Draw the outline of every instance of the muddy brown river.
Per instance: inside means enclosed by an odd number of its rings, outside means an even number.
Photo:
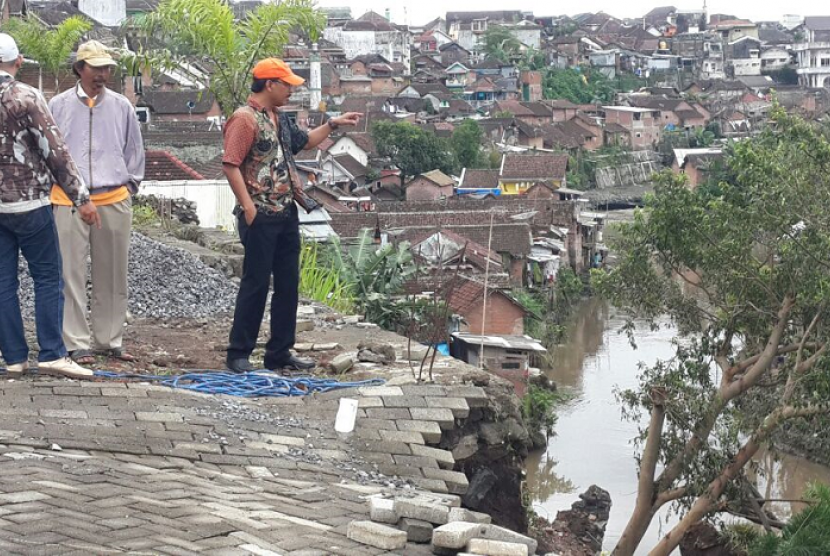
[[[657,332],[640,327],[636,335],[637,350],[632,349],[625,334],[618,334],[623,321],[604,304],[596,300],[587,300],[574,314],[566,343],[553,352],[553,368],[545,372],[563,389],[574,397],[559,409],[555,436],[551,438],[545,451],[533,454],[527,460],[528,486],[532,494],[534,509],[538,514],[554,519],[558,510],[567,509],[588,486],[596,484],[610,492],[613,504],[604,544],[606,551],[614,547],[634,507],[637,479],[632,440],[637,433],[637,424],[621,419],[620,407],[614,396],[615,386],[623,389],[636,386],[639,363],[649,364],[672,356],[674,329],[665,326]],[[759,459],[766,471],[765,478],[759,480],[759,490],[771,499],[798,500],[810,481],[830,482],[830,469],[797,457],[786,456],[778,459],[764,453]],[[637,554],[646,554],[648,550],[677,518],[665,507],[660,519],[653,522]],[[781,517],[786,517],[798,506],[787,503],[772,506]]]

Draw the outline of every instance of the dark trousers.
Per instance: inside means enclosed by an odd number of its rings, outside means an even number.
[[[18,262],[21,251],[26,260],[34,283],[36,331],[40,349],[38,360],[42,362],[59,359],[67,354],[62,337],[64,298],[58,237],[51,206],[45,206],[31,211],[19,213],[0,213],[0,350],[7,364],[16,364],[26,361],[29,353],[24,331],[18,294]]]
[[[246,225],[243,213],[238,216],[238,228],[241,241],[245,249],[242,278],[236,304],[227,355],[228,360],[247,359],[255,348],[264,313],[271,276],[273,280],[274,288],[271,303],[271,323],[270,338],[267,343],[264,363],[266,368],[279,368],[290,355],[289,351],[295,341],[299,278],[300,236],[296,207],[290,206],[288,214],[276,214],[258,213],[251,226]]]

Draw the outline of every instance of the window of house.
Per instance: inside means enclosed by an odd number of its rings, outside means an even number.
[[[641,119],[641,113],[635,112],[633,116],[633,119],[636,121],[640,121]]]
[[[506,349],[505,352],[509,355],[523,355],[523,353],[521,350],[511,349]]]
[[[473,20],[472,25],[472,30],[475,32],[481,32],[486,31],[487,25],[487,21],[483,19],[479,20]]]
[[[820,63],[821,67],[830,67],[830,58],[821,58]]]
[[[639,132],[638,132],[634,135],[638,138],[642,137],[642,134]]]
[[[137,118],[140,123],[146,123],[144,124],[150,123],[150,109],[146,107],[138,107],[134,110],[136,111]]]
[[[507,370],[517,370],[521,368],[521,364],[517,362],[503,362],[502,365],[502,369]]]

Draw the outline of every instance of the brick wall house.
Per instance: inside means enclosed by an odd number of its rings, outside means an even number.
[[[473,334],[519,336],[524,334],[524,319],[528,311],[505,293],[499,290],[488,289],[486,313],[483,314],[485,293],[484,284],[476,281],[469,280],[464,282],[451,293],[447,303],[452,311],[462,317],[466,324],[462,324],[462,330]]]
[[[454,180],[439,170],[434,170],[419,175],[405,185],[406,200],[411,201],[429,201],[452,197],[454,193]]]
[[[661,135],[661,127],[659,119],[659,112],[651,109],[619,106],[604,106],[606,125],[616,124],[626,129],[629,135],[629,145],[636,150],[650,149],[659,142]]]

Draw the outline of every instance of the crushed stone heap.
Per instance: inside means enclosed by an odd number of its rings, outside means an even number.
[[[207,266],[197,257],[182,249],[163,244],[134,231],[131,238],[129,265],[129,310],[133,316],[145,318],[203,318],[230,312],[234,308],[237,285],[220,272]],[[24,318],[34,319],[34,303],[33,284],[24,260],[21,255],[19,267],[20,290],[19,294]]]

